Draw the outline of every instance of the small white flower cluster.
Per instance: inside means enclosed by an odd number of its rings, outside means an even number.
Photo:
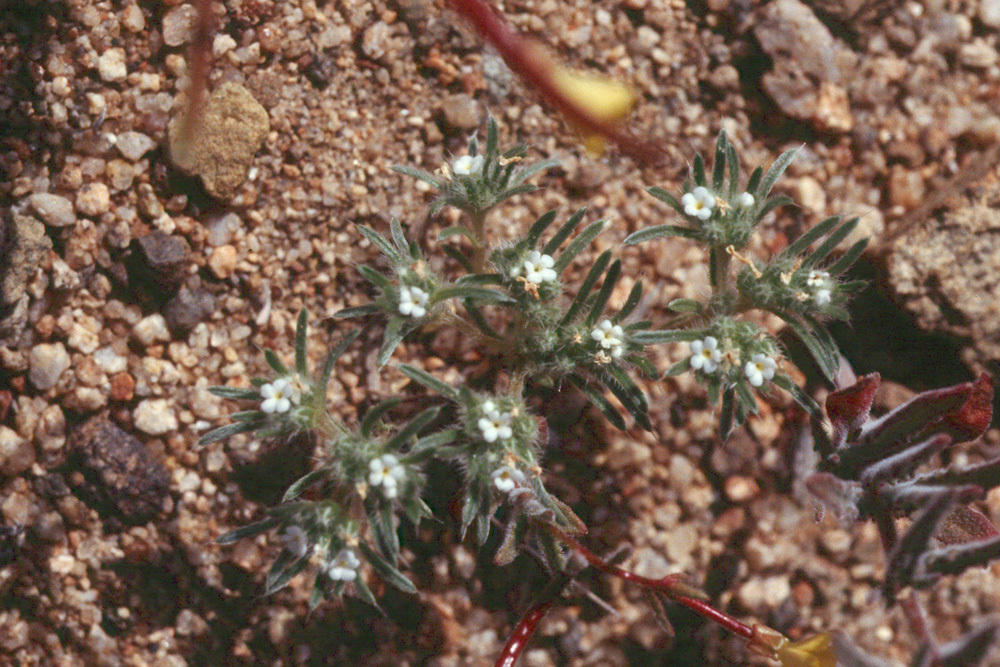
[[[808,275],[806,283],[812,292],[816,305],[822,306],[830,303],[832,286],[830,276],[828,272],[820,270],[812,269]]]
[[[493,401],[487,400],[480,406],[484,416],[479,419],[477,423],[479,429],[482,434],[484,440],[488,443],[492,443],[498,440],[505,440],[511,438],[513,433],[511,425],[512,421],[512,415],[508,412],[501,413]]]
[[[777,362],[773,357],[760,353],[752,355],[751,360],[746,363],[745,368],[745,374],[752,386],[757,387],[762,386],[765,381],[769,381],[773,379],[777,366]]]
[[[348,582],[353,581],[357,578],[358,572],[361,562],[355,553],[350,549],[342,549],[327,563],[326,568],[327,574],[331,580]]]
[[[682,196],[681,203],[684,207],[684,211],[688,216],[695,217],[703,221],[708,220],[711,216],[716,203],[714,194],[706,188],[702,186],[697,186],[693,191]]]
[[[464,155],[457,158],[452,162],[451,167],[452,172],[456,175],[466,176],[478,173],[482,168],[484,162],[484,158],[481,154],[476,156]]]
[[[399,291],[399,313],[405,316],[416,318],[422,318],[426,313],[426,307],[429,297],[428,293],[418,287],[403,285]]]
[[[524,280],[535,285],[539,285],[545,282],[554,282],[557,278],[557,272],[553,269],[555,261],[549,254],[543,254],[534,249],[524,261],[522,267],[516,267],[512,273],[513,277],[517,277],[523,274]]]
[[[270,414],[280,414],[288,412],[293,405],[298,405],[301,399],[301,391],[297,383],[288,378],[280,378],[261,386],[260,391],[263,399],[259,408],[264,412]]]
[[[713,373],[718,367],[718,365],[722,358],[722,352],[718,346],[718,340],[712,336],[707,336],[703,339],[690,342],[689,345],[691,353],[690,364],[693,369],[702,371],[707,374]]]
[[[623,329],[620,325],[614,324],[608,319],[603,319],[591,333],[591,337],[595,340],[599,342],[600,347],[609,354],[611,358],[617,359],[622,356],[624,349],[624,333]]]
[[[370,472],[368,478],[369,484],[374,487],[381,486],[383,495],[390,500],[396,498],[399,484],[405,480],[406,471],[403,465],[399,463],[398,458],[392,454],[385,454],[372,460],[369,465]]]
[[[755,199],[753,195],[748,192],[743,192],[737,199],[736,203],[738,207],[742,208],[747,209],[751,207],[755,204]]]
[[[519,485],[525,483],[525,477],[523,473],[516,468],[505,465],[492,472],[492,479],[495,486],[501,493],[508,493],[513,490]]]

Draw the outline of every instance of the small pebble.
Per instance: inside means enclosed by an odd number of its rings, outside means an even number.
[[[108,187],[102,183],[88,183],[81,188],[78,192],[75,199],[76,210],[81,214],[92,217],[100,216],[108,211],[110,207],[110,193]]]
[[[979,20],[987,27],[993,29],[1000,29],[1000,0],[980,0],[979,4],[978,13]]]
[[[479,106],[471,96],[464,94],[458,94],[447,97],[442,104],[442,112],[444,116],[445,123],[452,128],[470,130],[479,127]]]
[[[215,249],[211,254],[208,261],[209,266],[214,275],[220,279],[225,279],[229,277],[235,269],[237,261],[237,253],[236,248],[231,245],[224,245]]]
[[[724,489],[727,496],[733,503],[743,503],[755,497],[759,493],[760,488],[756,481],[749,477],[737,476],[734,475],[726,479],[724,485]]]
[[[142,133],[134,131],[126,131],[118,135],[115,146],[122,156],[131,161],[135,162],[142,158],[146,153],[152,150],[156,147],[156,143],[148,136]]]
[[[47,193],[38,193],[30,196],[29,203],[34,212],[48,225],[55,227],[64,227],[73,225],[77,222],[72,203],[64,197]]]
[[[0,425],[0,475],[9,478],[16,477],[29,468],[35,461],[35,449],[33,445],[9,427]]]
[[[107,164],[106,173],[110,182],[110,188],[116,192],[120,192],[129,189],[132,185],[135,178],[135,169],[132,164],[120,159],[114,159]]]
[[[33,347],[29,356],[29,378],[34,386],[39,390],[44,391],[54,387],[64,372],[70,367],[71,359],[62,342],[52,344],[40,344]]]
[[[139,33],[146,27],[145,18],[141,9],[135,4],[129,4],[122,12],[121,21],[122,25],[128,30],[133,33]]]
[[[125,54],[124,50],[119,48],[112,48],[104,52],[98,59],[98,69],[101,79],[107,82],[116,82],[123,81],[126,77],[128,73]]]
[[[148,399],[139,403],[133,411],[133,422],[136,428],[149,435],[163,435],[178,429],[178,421],[167,399]]]
[[[162,27],[163,42],[168,46],[175,47],[185,44],[191,37],[197,18],[197,11],[191,4],[184,4],[170,10],[163,16]]]
[[[134,340],[147,347],[158,342],[168,342],[171,338],[170,333],[164,316],[158,313],[154,313],[144,318],[133,327],[132,334]]]
[[[114,375],[111,379],[111,396],[113,400],[125,402],[130,400],[134,397],[135,381],[129,373],[125,372],[121,372]]]
[[[195,326],[209,318],[215,312],[216,306],[215,298],[209,291],[202,289],[191,290],[183,286],[164,308],[163,312],[170,330],[182,337],[192,330]]]

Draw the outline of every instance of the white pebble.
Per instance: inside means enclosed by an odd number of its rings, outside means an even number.
[[[144,433],[151,435],[163,435],[178,428],[178,421],[166,399],[148,399],[139,403],[133,412],[133,422],[135,427]]]
[[[119,48],[112,48],[104,52],[98,59],[98,71],[101,78],[107,82],[114,82],[123,81],[126,77],[128,73],[126,62],[126,58],[124,50]]]
[[[62,343],[40,344],[32,348],[29,357],[30,368],[29,373],[29,378],[34,386],[38,389],[44,391],[54,387],[63,373],[69,368],[71,362],[70,357]]]

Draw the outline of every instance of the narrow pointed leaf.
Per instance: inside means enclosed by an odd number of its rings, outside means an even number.
[[[260,422],[239,422],[223,426],[213,430],[203,436],[199,440],[199,445],[204,445],[224,440],[236,434],[255,431],[264,426],[266,422],[262,421]]]
[[[553,255],[563,243],[574,231],[578,227],[586,212],[586,207],[582,207],[572,214],[551,239],[546,244],[542,250],[543,254]]]
[[[470,259],[456,246],[449,244],[445,244],[440,247],[443,252],[456,261],[469,273],[473,273],[473,268]]]
[[[1000,536],[987,540],[967,543],[929,551],[926,557],[926,566],[928,570],[942,574],[950,575],[959,574],[970,567],[984,565],[995,559],[1000,558]]]
[[[693,163],[693,178],[696,186],[707,186],[704,160],[700,154],[696,154]]]
[[[366,265],[358,265],[356,270],[369,282],[378,288],[384,293],[389,294],[394,292],[391,280],[376,270]]]
[[[537,221],[531,226],[525,239],[526,247],[531,248],[535,247],[542,235],[555,219],[556,215],[556,210],[550,210],[539,217]]]
[[[285,586],[299,573],[309,564],[309,558],[298,557],[284,549],[278,557],[267,575],[264,594],[269,595],[279,590]]]
[[[763,174],[763,168],[759,166],[754,169],[748,181],[746,191],[755,197],[759,201],[761,197],[758,191]]]
[[[791,395],[794,400],[810,414],[816,416],[821,416],[822,412],[820,406],[800,387],[796,384],[787,376],[783,374],[776,374],[772,381],[778,386]]]
[[[358,225],[358,228],[361,233],[396,265],[402,265],[407,263],[403,256],[380,234],[370,227],[363,225]]]
[[[511,185],[520,185],[529,178],[542,171],[558,165],[560,161],[553,159],[549,159],[533,163],[518,171],[511,181]]]
[[[445,397],[452,401],[458,401],[459,397],[458,391],[453,387],[423,370],[407,364],[400,364],[397,368],[405,375],[412,380]]]
[[[599,220],[586,227],[579,235],[575,237],[555,261],[553,268],[557,274],[561,274],[577,255],[597,237],[604,229],[607,224],[605,220]]]
[[[399,317],[393,317],[387,324],[383,337],[383,342],[378,355],[377,362],[379,369],[386,364],[399,343],[402,341],[408,331],[408,323],[407,319]]]
[[[456,285],[436,290],[433,296],[433,303],[438,303],[445,300],[454,298],[461,299],[472,299],[481,303],[515,303],[516,301],[506,294],[497,290],[467,285]]]
[[[450,226],[440,231],[437,237],[439,241],[442,241],[455,236],[461,236],[466,238],[475,244],[475,240],[470,230],[463,226]]]
[[[372,567],[375,572],[387,583],[406,593],[415,594],[417,590],[413,583],[392,565],[385,561],[378,553],[365,543],[361,541],[359,548],[366,559]]]
[[[394,522],[394,515],[390,504],[374,501],[368,508],[368,520],[372,536],[382,555],[389,564],[395,564],[398,560],[400,545],[398,536]]]
[[[360,572],[353,582],[354,588],[357,593],[358,598],[378,610],[384,615],[385,614],[377,603],[377,600],[365,581]]]
[[[856,217],[846,222],[829,235],[829,236],[803,263],[803,267],[808,268],[814,267],[824,260],[857,226],[860,219]]]
[[[732,201],[735,197],[738,189],[740,168],[739,157],[732,143],[727,138],[726,153],[729,170],[728,199]]]
[[[284,503],[294,500],[300,496],[302,492],[318,481],[324,478],[328,474],[328,470],[324,466],[308,473],[289,486],[282,498],[281,502]]]
[[[620,260],[616,260],[610,267],[605,277],[604,282],[593,303],[589,314],[586,320],[587,325],[591,325],[595,324],[602,313],[610,297],[612,292],[616,286],[621,272],[621,264]]]
[[[398,173],[410,176],[429,184],[438,190],[442,190],[446,184],[444,180],[437,178],[426,172],[415,168],[403,165],[396,165],[391,168]]]
[[[281,361],[275,352],[269,349],[264,350],[265,359],[269,366],[280,376],[290,375],[290,371]]]
[[[392,218],[390,222],[390,230],[393,241],[400,256],[404,257],[410,254],[410,244],[405,235],[402,225],[398,219]]]
[[[359,430],[362,436],[369,437],[373,434],[375,428],[380,421],[382,416],[399,404],[402,398],[394,397],[378,403],[370,408],[366,413],[359,426]]]
[[[786,257],[799,255],[809,248],[813,243],[830,232],[840,223],[841,216],[832,216],[818,223],[804,233],[782,251],[781,255]]]
[[[667,307],[672,311],[679,313],[702,313],[704,308],[701,303],[693,299],[683,298],[671,300]]]
[[[668,224],[664,224],[645,228],[629,235],[623,242],[623,246],[630,246],[662,238],[670,237],[674,236],[698,240],[701,235],[699,231],[691,228]]]
[[[763,178],[758,189],[759,195],[755,194],[755,197],[761,200],[765,198],[792,161],[799,149],[791,149],[781,154],[768,170],[766,174]]]
[[[225,545],[231,544],[246,538],[254,537],[267,531],[279,525],[281,520],[273,517],[269,517],[260,521],[228,531],[216,539],[216,544]]]
[[[628,317],[634,310],[641,298],[643,290],[643,285],[641,280],[637,280],[630,291],[628,296],[621,310],[613,319],[613,323],[617,324]]]
[[[697,340],[701,340],[704,336],[704,330],[679,330],[647,331],[637,331],[629,335],[630,339],[635,342],[645,346],[655,344],[682,342],[689,342]]]
[[[626,431],[626,423],[617,410],[598,390],[588,384],[581,378],[575,375],[569,375],[570,381],[580,389],[591,403],[607,418],[612,425],[622,431]]]
[[[461,431],[457,429],[446,429],[423,437],[418,439],[408,453],[403,457],[403,461],[407,463],[415,463],[434,455],[436,451],[455,441],[459,436]]]
[[[612,252],[609,250],[601,254],[594,263],[590,270],[581,283],[577,293],[560,322],[563,326],[573,321],[586,301],[598,279],[610,262]]]
[[[345,319],[359,317],[378,312],[379,308],[374,304],[367,304],[359,306],[344,308],[333,315],[334,318],[341,319]]]
[[[724,130],[719,135],[717,140],[713,166],[712,185],[713,190],[717,193],[721,193],[726,172],[727,148],[728,144]]]
[[[325,397],[327,386],[337,361],[360,333],[360,329],[354,329],[346,334],[343,338],[328,354],[323,365],[316,388],[317,393],[321,396]]]
[[[656,198],[668,205],[680,214],[685,216],[683,205],[671,193],[664,189],[655,186],[647,189],[647,192]]]
[[[864,238],[854,244],[835,262],[827,268],[828,273],[834,277],[841,275],[849,269],[858,259],[863,253],[869,242],[870,238]],[[845,288],[849,286],[845,285]]]
[[[414,438],[436,418],[440,412],[441,408],[436,406],[424,410],[412,419],[405,425],[391,438],[385,444],[386,449],[392,451],[400,451],[410,440]]]
[[[253,400],[260,401],[262,397],[258,391],[250,389],[233,387],[218,386],[209,388],[209,392],[222,398],[238,400]]]

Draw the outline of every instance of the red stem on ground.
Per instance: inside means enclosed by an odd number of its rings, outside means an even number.
[[[495,664],[495,667],[512,667],[537,629],[537,627],[545,615],[553,605],[553,601],[549,600],[537,605],[528,611],[518,624],[508,640]]]

